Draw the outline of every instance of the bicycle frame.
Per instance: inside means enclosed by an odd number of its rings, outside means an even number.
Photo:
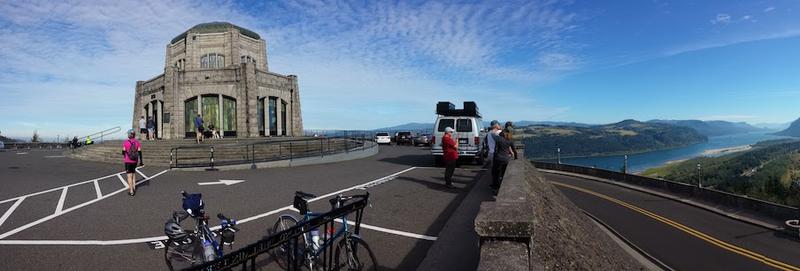
[[[196,218],[197,221],[196,232],[199,233],[200,240],[198,241],[202,242],[206,240],[210,241],[213,249],[217,258],[223,257],[223,246],[214,238],[216,234],[208,226],[208,222],[206,218]]]
[[[312,249],[314,257],[319,257],[329,246],[333,245],[335,240],[349,233],[349,227],[347,221],[347,216],[341,217],[343,226],[338,229],[331,237],[326,240],[316,249]],[[303,217],[303,221],[309,220],[315,217],[322,215],[323,214],[311,212],[309,210]],[[302,237],[306,239],[304,240],[309,240],[308,235],[311,233],[304,233]]]

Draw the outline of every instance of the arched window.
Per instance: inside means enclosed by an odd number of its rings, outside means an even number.
[[[211,53],[202,56],[200,62],[200,67],[203,68],[223,68],[225,65],[225,60],[224,55],[215,53]]]

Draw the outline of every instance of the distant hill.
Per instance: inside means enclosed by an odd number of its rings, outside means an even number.
[[[374,129],[376,131],[396,131],[405,130],[412,131],[427,130],[429,131],[433,129],[434,123],[417,123],[413,122],[389,127]],[[529,121],[524,120],[520,121],[512,121],[515,127],[521,127],[533,125],[550,125],[554,126],[559,125],[581,127],[586,127],[593,126],[590,124],[572,122],[544,121]],[[487,121],[485,120],[483,123],[484,127],[488,127],[491,120]],[[501,122],[504,126],[505,121]]]
[[[554,158],[556,154],[556,149],[560,147],[562,157],[577,156],[595,156],[628,153],[636,153],[664,149],[677,148],[707,141],[707,137],[701,134],[692,128],[661,123],[643,122],[632,120],[626,120],[616,123],[583,127],[560,125],[555,126],[545,125],[534,125],[515,130],[515,137],[520,138],[525,145],[526,155],[537,159],[546,158]]]
[[[682,162],[674,163],[658,168],[648,169],[643,175],[692,184],[697,184],[697,163],[701,164],[702,186],[737,194],[741,194],[760,199],[795,206],[800,206],[800,190],[794,182],[800,181],[800,141],[782,139],[780,140],[763,141],[753,145],[752,150],[716,157],[699,157]]]
[[[374,130],[377,131],[399,131],[404,130],[411,131],[428,130],[428,131],[433,129],[434,124],[432,123],[408,123],[404,124],[388,127],[377,129]]]
[[[529,121],[523,120],[521,121],[512,121],[515,127],[522,127],[534,125],[540,125],[561,126],[587,127],[592,126],[593,125],[584,123],[570,122],[548,121]],[[491,121],[491,120],[487,121],[484,121],[484,127],[488,127]],[[501,125],[505,125],[505,121],[501,121]]]
[[[790,126],[784,130],[774,134],[776,135],[787,136],[796,137],[800,137],[800,118],[798,118],[798,119],[793,122],[792,122]]]
[[[648,121],[648,123],[661,123],[682,126],[691,128],[706,136],[717,136],[733,134],[738,134],[765,130],[743,122],[713,121],[689,120],[659,120],[657,119]]]
[[[0,136],[0,141],[5,142],[3,143],[19,142],[18,140],[2,136]]]
[[[791,123],[792,122],[788,122],[786,123],[759,123],[753,124],[753,126],[767,130],[777,130],[775,131],[783,130],[789,127]]]

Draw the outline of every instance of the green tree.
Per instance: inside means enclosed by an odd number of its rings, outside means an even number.
[[[40,138],[37,131],[34,131],[31,141],[32,143],[36,143],[40,142]]]

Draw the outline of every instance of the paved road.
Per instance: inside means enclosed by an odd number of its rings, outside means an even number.
[[[800,242],[766,229],[742,222],[679,202],[601,182],[554,174],[543,173],[545,178],[555,184],[572,201],[579,207],[597,217],[648,253],[677,270],[800,270]]]
[[[238,248],[262,237],[281,213],[280,209],[291,204],[294,191],[300,190],[321,195],[379,180],[378,184],[369,188],[372,206],[365,210],[363,224],[374,226],[376,230],[362,230],[362,235],[371,245],[381,265],[388,270],[413,270],[423,259],[452,214],[459,206],[483,171],[473,166],[464,166],[456,172],[456,189],[443,189],[440,169],[429,167],[432,161],[427,150],[414,147],[382,146],[379,154],[368,158],[332,164],[287,168],[209,172],[168,171],[160,168],[144,167],[138,177],[142,182],[135,198],[120,192],[125,188],[117,175],[122,170],[112,165],[72,160],[60,156],[57,152],[0,153],[0,177],[0,208],[0,232],[0,269],[58,270],[156,270],[164,268],[163,251],[150,249],[142,240],[163,235],[163,223],[174,210],[180,209],[179,191],[202,192],[208,214],[222,212],[233,218],[251,220],[239,225],[242,230],[237,236]],[[198,186],[198,182],[213,182],[221,179],[245,180],[245,182],[229,186],[219,185]],[[311,205],[311,210],[328,210],[327,201],[322,200]]]

